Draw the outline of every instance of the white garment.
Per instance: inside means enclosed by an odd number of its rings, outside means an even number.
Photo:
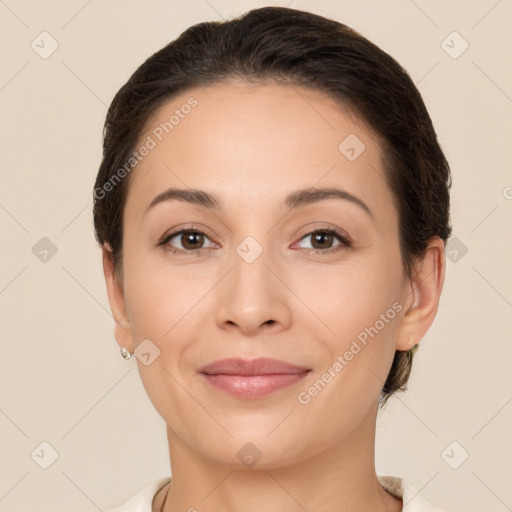
[[[402,498],[403,502],[403,507],[402,512],[443,512],[442,510],[420,496],[415,488],[407,483],[401,478],[389,476],[378,476],[378,480],[385,489],[396,497]],[[166,477],[154,482],[144,488],[126,503],[108,512],[152,512],[152,502],[156,493],[170,481],[171,477]]]

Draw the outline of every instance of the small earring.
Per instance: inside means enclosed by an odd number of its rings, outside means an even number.
[[[126,348],[122,347],[121,349],[121,353],[122,357],[126,360],[128,360],[132,357],[133,353],[129,352]]]

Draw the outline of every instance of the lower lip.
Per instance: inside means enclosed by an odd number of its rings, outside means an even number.
[[[237,397],[246,399],[257,398],[268,395],[278,390],[286,388],[295,384],[302,380],[310,372],[305,372],[298,374],[285,374],[255,375],[249,376],[220,374],[214,375],[202,374],[211,385],[220,390]]]

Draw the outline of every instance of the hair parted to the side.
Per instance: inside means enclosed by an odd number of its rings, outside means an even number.
[[[452,231],[449,214],[451,178],[449,165],[438,142],[432,122],[419,92],[408,74],[390,55],[346,25],[305,11],[279,7],[265,7],[252,10],[237,18],[222,22],[203,22],[190,27],[178,37],[146,60],[116,94],[109,108],[104,127],[103,156],[94,188],[94,220],[96,240],[101,244],[110,244],[116,273],[122,274],[123,211],[131,173],[106,192],[105,185],[130,157],[149,118],[163,102],[193,87],[205,86],[234,78],[257,82],[276,82],[321,91],[361,118],[379,138],[382,152],[386,179],[399,215],[399,232],[401,256],[405,276],[411,278],[415,262],[424,256],[429,240],[436,235],[446,243]],[[397,351],[380,398],[380,406],[384,405],[394,392],[406,389],[416,345],[410,351]]]

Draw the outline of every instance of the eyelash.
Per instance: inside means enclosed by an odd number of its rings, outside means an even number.
[[[309,248],[303,249],[308,254],[324,254],[337,252],[343,248],[349,248],[353,245],[352,240],[341,232],[334,228],[318,228],[304,235],[300,240],[312,235],[319,233],[326,234],[333,234],[341,243],[332,248],[324,249],[313,249]],[[164,250],[169,251],[174,254],[185,254],[189,256],[199,255],[203,250],[207,250],[210,248],[202,248],[190,250],[184,250],[171,247],[167,247],[169,240],[180,234],[187,233],[199,234],[208,237],[208,236],[205,232],[195,228],[185,228],[174,232],[164,237],[157,245],[159,246],[163,246]]]

